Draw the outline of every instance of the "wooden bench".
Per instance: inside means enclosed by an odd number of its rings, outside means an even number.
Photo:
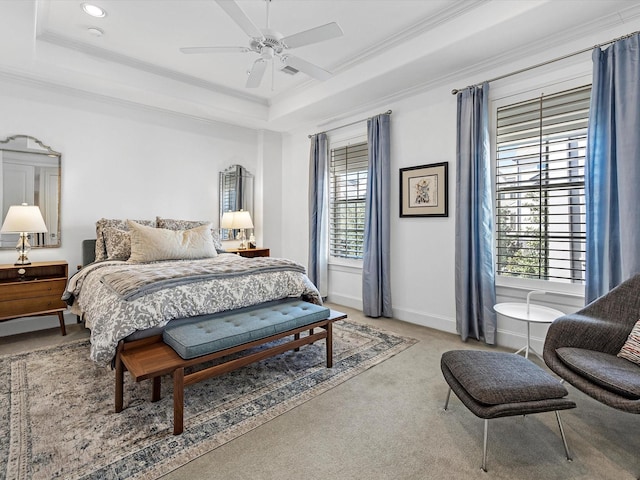
[[[115,384],[115,412],[121,412],[123,408],[123,392],[124,372],[128,370],[133,380],[138,381],[152,378],[152,392],[151,401],[155,402],[161,399],[161,376],[171,374],[173,378],[174,435],[182,434],[183,428],[184,387],[234,370],[258,361],[292,350],[297,350],[303,346],[326,338],[326,360],[327,368],[332,368],[332,322],[346,318],[346,314],[330,309],[328,317],[247,342],[235,344],[233,338],[230,345],[223,349],[209,352],[192,358],[183,358],[171,347],[163,341],[163,336],[159,335],[129,342],[121,341],[118,346],[115,362],[116,379]],[[184,368],[197,366],[206,362],[248,350],[292,335],[293,338],[262,350],[251,352],[186,374]],[[242,322],[236,324],[237,329],[242,329]],[[225,321],[225,315],[215,318]],[[259,314],[260,308],[252,311]]]

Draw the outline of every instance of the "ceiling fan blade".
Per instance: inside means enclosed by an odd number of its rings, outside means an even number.
[[[215,0],[218,4],[245,33],[251,37],[263,39],[264,37],[261,31],[247,16],[234,0]]]
[[[332,77],[332,73],[320,67],[298,57],[291,55],[287,55],[282,57],[282,62],[286,65],[290,66],[310,76],[323,81],[328,79]]]
[[[246,84],[246,88],[257,88],[260,84],[265,72],[267,65],[267,61],[259,57],[254,63],[248,77]]]
[[[343,32],[340,26],[337,23],[333,22],[294,34],[284,38],[282,41],[288,48],[296,48],[302,46],[311,44],[342,36]]]
[[[184,47],[179,49],[182,53],[187,54],[225,53],[242,53],[250,51],[247,47],[227,47],[221,46],[219,47]]]

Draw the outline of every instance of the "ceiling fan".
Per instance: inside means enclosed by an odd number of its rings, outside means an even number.
[[[280,60],[284,69],[294,73],[300,71],[319,80],[325,80],[331,77],[332,73],[299,57],[290,54],[287,50],[343,36],[343,31],[337,23],[333,22],[297,33],[286,37],[279,32],[269,27],[269,7],[271,0],[266,0],[266,27],[260,30],[247,16],[234,0],[214,0],[250,38],[249,47],[236,46],[188,47],[180,48],[181,52],[186,54],[252,52],[257,53],[260,57],[255,60],[249,73],[246,84],[246,88],[255,88],[259,86],[266,70],[268,63],[276,58]]]

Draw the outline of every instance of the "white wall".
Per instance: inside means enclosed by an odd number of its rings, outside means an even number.
[[[445,88],[389,104],[381,105],[378,109],[359,114],[362,119],[390,108],[394,111],[391,116],[391,189],[391,246],[392,250],[391,265],[392,298],[395,318],[450,331],[455,331],[454,276],[454,234],[455,126],[455,99]],[[287,186],[283,203],[285,230],[289,232],[283,243],[287,255],[302,263],[307,264],[308,242],[299,239],[308,239],[308,221],[301,223],[300,218],[308,219],[308,185],[309,141],[307,135],[333,126],[329,125],[323,128],[293,132],[285,137],[284,160],[284,182]],[[399,195],[398,168],[434,163],[449,161],[449,218],[399,218],[398,199]],[[355,308],[362,308],[361,269],[346,265],[331,265],[329,277],[329,300]],[[350,119],[345,119],[342,123],[349,123]]]
[[[488,70],[469,77],[462,77],[400,100],[387,99],[362,111],[347,112],[338,120],[322,122],[291,132],[284,137],[283,181],[286,188],[283,192],[283,225],[287,235],[283,240],[283,250],[291,257],[306,264],[308,252],[307,242],[299,239],[308,237],[308,220],[307,208],[309,141],[307,135],[337,127],[392,109],[391,122],[391,213],[391,275],[394,318],[450,332],[456,332],[454,273],[456,151],[455,142],[457,102],[450,89],[459,88],[561,56],[561,52],[549,51],[533,57],[519,59],[518,64],[504,65],[498,70]],[[398,212],[399,168],[435,163],[449,161],[449,216],[445,218],[400,218]],[[592,66],[589,53],[491,83],[491,110],[495,109],[493,102],[516,102],[519,97],[529,95],[544,84],[546,94],[590,83]],[[552,289],[556,292],[534,301],[569,313],[578,310],[583,304],[582,287],[574,288],[537,282],[525,282],[515,286],[497,286],[497,302],[522,301],[530,289]],[[361,268],[334,265],[329,272],[329,300],[355,308],[362,309]],[[499,316],[497,340],[499,345],[516,348],[523,346],[526,338],[526,324]],[[533,346],[540,352],[548,325],[534,325],[531,332]],[[577,51],[599,42],[586,36],[564,47]],[[622,26],[609,31],[610,39],[628,33]],[[607,38],[607,33],[599,32],[599,39]]]
[[[218,172],[233,164],[241,164],[255,174],[262,170],[261,161],[280,166],[279,134],[268,134],[268,148],[263,146],[262,136],[254,130],[199,120],[77,97],[38,86],[33,87],[4,81],[0,86],[0,103],[2,107],[0,118],[0,138],[20,133],[34,136],[62,154],[61,248],[33,249],[29,255],[30,261],[67,260],[71,275],[81,261],[81,240],[95,237],[95,221],[101,217],[114,218],[153,219],[157,216],[190,219],[206,219],[218,223]],[[52,327],[58,323],[54,316],[43,320],[19,319],[0,323],[0,336],[33,329],[40,325]],[[0,263],[11,264],[18,258],[15,250],[0,250]],[[265,188],[261,187],[256,196],[257,210],[262,211],[261,202]],[[265,242],[279,244],[279,229],[274,238],[264,238]],[[262,185],[262,178],[258,175],[255,182]],[[256,218],[257,227],[262,224],[262,218]]]

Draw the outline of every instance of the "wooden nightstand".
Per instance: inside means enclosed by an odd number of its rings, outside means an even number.
[[[62,335],[66,335],[63,312],[66,308],[66,303],[60,299],[66,287],[68,275],[68,264],[63,261],[53,261],[49,262],[35,262],[29,265],[0,265],[0,322],[21,317],[47,315],[58,315]],[[24,269],[24,274],[19,273],[20,269]]]
[[[243,257],[251,258],[256,257],[270,257],[270,248],[254,248],[252,249],[227,249],[226,252],[229,253],[234,253],[239,255]]]

